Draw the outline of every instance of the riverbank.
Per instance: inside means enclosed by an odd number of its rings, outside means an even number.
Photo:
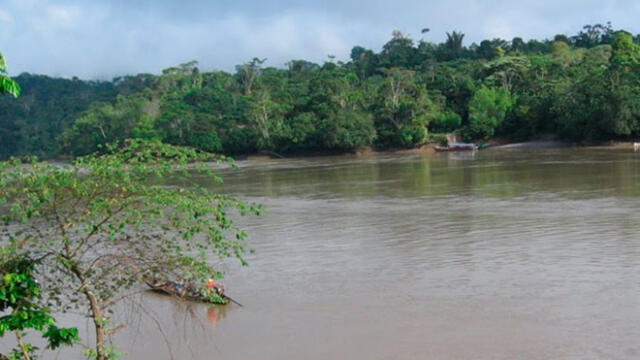
[[[495,146],[492,148],[497,149],[540,149],[559,148],[572,147],[589,148],[612,149],[619,149],[634,150],[634,145],[638,142],[626,141],[611,141],[599,143],[575,143],[559,141],[527,141],[529,142],[514,143]]]
[[[300,158],[323,157],[332,156],[353,155],[359,157],[364,157],[384,155],[431,154],[436,152],[437,143],[428,143],[416,148],[412,148],[408,149],[404,148],[380,149],[376,149],[372,147],[365,147],[353,150],[345,151],[328,151],[306,152],[300,152],[289,154],[264,153],[260,154],[239,156],[233,157],[238,160],[255,160],[278,159],[293,159]]]
[[[532,141],[504,144],[491,147],[497,149],[540,149],[559,148],[576,146],[575,144],[571,143],[553,140],[539,140],[535,141]]]
[[[353,150],[331,151],[298,152],[287,154],[280,154],[272,152],[268,152],[255,154],[231,156],[230,157],[237,160],[255,160],[292,159],[353,155],[357,157],[365,157],[391,155],[423,155],[436,153],[436,148],[439,144],[435,142],[431,142],[416,148],[403,148],[377,149],[373,147],[365,147]],[[579,143],[556,140],[534,140],[522,142],[510,142],[504,139],[493,139],[489,141],[490,149],[507,150],[536,150],[573,147],[589,148],[634,150],[634,142],[630,141],[610,141],[599,143]],[[66,164],[72,162],[73,158],[69,156],[52,158],[48,160],[55,163]]]
[[[284,155],[280,154],[271,154],[267,153],[263,154],[242,156],[236,157],[236,159],[243,160],[291,159],[296,159],[312,157],[323,157],[332,156],[353,155],[357,157],[365,157],[391,155],[423,155],[436,153],[437,143],[429,143],[416,148],[406,149],[402,148],[388,149],[376,149],[372,147],[367,147],[351,151],[323,152],[312,152],[288,154]],[[612,141],[600,143],[579,143],[555,140],[535,140],[522,142],[510,143],[502,139],[490,140],[490,149],[501,150],[538,150],[575,147],[584,148],[617,149],[634,150],[634,142],[628,141]]]

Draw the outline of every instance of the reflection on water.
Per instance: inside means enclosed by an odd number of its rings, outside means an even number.
[[[263,217],[242,219],[256,253],[249,258],[251,266],[243,269],[234,263],[221,264],[230,274],[226,281],[228,292],[246,306],[210,309],[202,305],[179,306],[165,297],[145,296],[140,300],[156,319],[140,318],[140,332],[133,342],[131,332],[119,335],[131,359],[169,359],[168,342],[176,359],[621,359],[640,357],[640,262],[640,155],[612,150],[564,149],[533,151],[481,151],[475,154],[437,154],[425,156],[340,157],[240,162],[240,171],[224,170],[225,185],[217,185],[205,177],[198,180],[214,189],[264,203],[268,209]]]
[[[215,328],[216,324],[226,316],[226,311],[227,311],[226,307],[222,306],[209,305],[211,306],[207,306],[206,310],[207,318],[208,322],[210,323],[212,328]]]

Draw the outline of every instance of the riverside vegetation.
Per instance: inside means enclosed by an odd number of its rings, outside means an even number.
[[[223,274],[210,264],[212,259],[234,257],[245,265],[246,233],[235,225],[231,215],[235,210],[242,215],[259,214],[261,207],[229,196],[215,194],[200,186],[193,185],[188,188],[169,186],[162,180],[170,177],[175,181],[187,181],[194,174],[203,174],[216,181],[222,181],[212,173],[212,164],[231,161],[227,158],[186,147],[178,147],[151,140],[134,139],[104,147],[100,152],[77,158],[69,165],[60,166],[35,159],[0,161],[0,314],[0,337],[12,332],[16,337],[18,346],[7,354],[0,353],[0,359],[35,359],[37,348],[24,340],[33,330],[41,332],[50,349],[79,342],[78,330],[74,328],[58,328],[52,313],[76,310],[90,319],[95,331],[94,345],[86,346],[85,356],[98,360],[115,359],[121,354],[110,341],[111,335],[126,325],[115,323],[115,306],[139,292],[145,278],[181,278],[193,283],[207,279],[220,279]],[[18,97],[21,90],[18,84],[6,76],[6,65],[0,56],[0,91]]]
[[[90,319],[95,331],[95,344],[86,348],[87,357],[101,360],[110,359],[119,356],[118,349],[109,342],[110,335],[126,325],[115,321],[116,305],[141,291],[141,285],[146,277],[172,279],[176,277],[195,282],[210,278],[220,279],[223,275],[210,263],[213,258],[235,257],[245,265],[246,233],[234,224],[231,215],[235,210],[243,215],[260,213],[260,206],[246,203],[231,196],[217,195],[200,186],[181,187],[168,186],[161,180],[170,177],[175,180],[185,181],[195,173],[208,174],[209,178],[217,179],[211,172],[211,161],[225,161],[220,158],[188,148],[137,139],[105,149],[102,153],[78,158],[69,166],[60,166],[34,160],[27,162],[16,160],[0,162],[0,203],[2,207],[0,234],[4,253],[10,254],[0,268],[3,279],[0,289],[0,310],[15,310],[6,318],[0,318],[0,335],[7,331],[15,331],[19,341],[19,359],[31,359],[33,346],[20,344],[22,331],[29,328],[40,330],[49,325],[46,335],[53,347],[78,341],[76,329],[57,329],[52,318],[38,319],[52,312],[79,311]],[[22,288],[22,283],[28,285],[25,301],[15,301],[14,288]],[[33,262],[32,266],[14,266],[17,260],[20,264]],[[16,277],[23,282],[16,285]],[[39,279],[40,286],[33,281]]]
[[[417,147],[440,136],[436,134],[457,131],[469,139],[485,139],[497,136],[523,140],[549,134],[569,141],[595,141],[632,138],[640,133],[640,38],[607,23],[586,26],[575,36],[559,35],[547,40],[493,39],[465,46],[463,33],[452,31],[443,43],[436,44],[423,40],[415,41],[397,30],[379,53],[357,46],[352,49],[350,61],[317,64],[302,60],[292,60],[283,68],[264,67],[264,59],[257,58],[236,67],[235,73],[220,71],[202,72],[194,61],[166,69],[160,75],[142,74],[116,78],[112,81],[88,81],[24,74],[16,78],[24,88],[24,96],[16,101],[8,98],[0,99],[0,157],[32,155],[51,157],[90,154],[102,145],[129,138],[151,139],[225,154],[337,152],[372,146],[378,148]]]

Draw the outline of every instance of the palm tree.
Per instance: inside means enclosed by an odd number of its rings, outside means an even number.
[[[464,33],[455,31],[450,32],[452,33],[446,33],[447,39],[445,43],[446,47],[451,50],[458,51],[462,49],[463,39],[465,35]]]

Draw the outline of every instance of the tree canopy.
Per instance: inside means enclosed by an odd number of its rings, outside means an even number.
[[[266,67],[265,59],[255,58],[237,66],[235,72],[201,71],[195,61],[166,69],[160,75],[142,74],[116,78],[112,81],[87,81],[23,74],[15,78],[22,84],[24,96],[18,99],[0,98],[0,157],[35,155],[47,157],[87,155],[106,144],[128,138],[149,139],[227,154],[320,152],[325,151],[348,151],[367,146],[379,148],[420,146],[442,131],[456,131],[472,137],[500,136],[519,140],[549,134],[573,141],[594,141],[632,138],[640,135],[637,98],[640,55],[636,37],[607,23],[587,25],[575,35],[559,34],[552,39],[489,39],[467,45],[465,33],[450,30],[442,43],[432,43],[395,30],[379,52],[354,45],[348,62],[329,60],[321,65],[294,58],[283,68]],[[489,94],[501,94],[508,104],[488,129],[478,132],[479,106]],[[13,84],[2,66],[0,73],[3,84]],[[4,91],[15,94],[17,88],[7,85]]]

